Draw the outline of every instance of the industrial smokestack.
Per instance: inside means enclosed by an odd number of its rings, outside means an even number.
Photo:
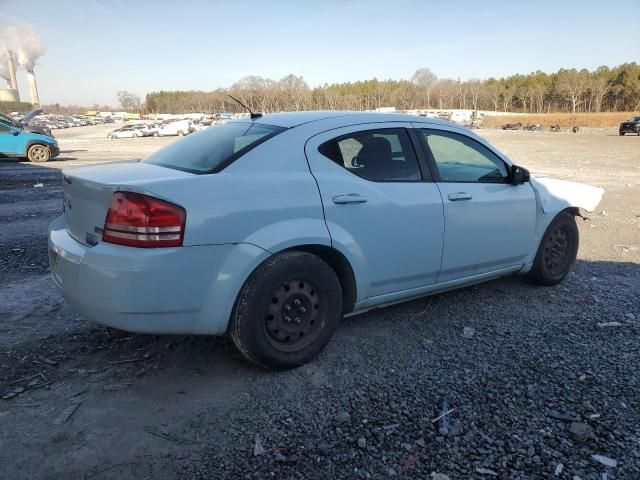
[[[13,55],[12,51],[8,50],[6,54],[7,58],[9,78],[10,88],[17,91],[17,87],[16,72]]]
[[[27,80],[30,92],[31,102],[34,106],[39,106],[39,99],[36,81],[35,76],[33,69],[27,71]]]

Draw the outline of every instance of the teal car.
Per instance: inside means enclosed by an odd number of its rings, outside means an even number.
[[[56,139],[51,136],[40,133],[26,131],[21,125],[11,125],[4,122],[0,121],[0,158],[27,158],[29,161],[38,163],[47,161],[51,158],[56,157],[60,152]]]

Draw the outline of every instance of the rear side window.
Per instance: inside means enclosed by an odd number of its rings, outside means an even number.
[[[143,162],[198,174],[219,172],[235,160],[268,139],[284,130],[283,127],[251,123],[228,123],[221,125],[217,125],[197,133],[192,134],[182,140],[176,141],[148,156]]]
[[[321,154],[358,176],[371,181],[380,182],[420,181],[422,178],[417,159],[409,137],[405,129],[386,129],[361,131],[341,136],[323,143],[318,149]]]

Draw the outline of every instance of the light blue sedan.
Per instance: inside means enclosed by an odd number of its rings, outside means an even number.
[[[217,125],[166,146],[140,162],[108,164],[64,170],[64,214],[52,222],[49,234],[50,269],[67,302],[89,319],[122,330],[160,334],[230,334],[241,352],[254,363],[277,369],[293,368],[311,360],[329,342],[343,316],[512,274],[525,274],[536,283],[550,286],[563,280],[574,264],[578,248],[578,231],[574,218],[581,208],[593,211],[604,193],[597,187],[532,176],[475,133],[447,122],[414,116],[349,112],[299,112],[268,115]]]

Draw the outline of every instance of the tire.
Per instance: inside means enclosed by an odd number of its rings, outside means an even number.
[[[133,138],[139,138],[139,134],[135,133],[133,134]]]
[[[294,368],[304,364],[316,356],[330,341],[342,318],[342,292],[340,283],[334,271],[320,258],[306,252],[288,251],[271,257],[255,270],[246,282],[238,296],[231,319],[230,331],[233,341],[242,354],[250,361],[262,367],[283,370]]]
[[[184,132],[182,131],[178,131],[177,134],[177,136],[181,136],[180,137],[184,136]]]
[[[619,132],[619,136],[623,136],[626,134],[623,132]]]
[[[158,132],[154,132],[153,135],[153,137],[159,137],[159,133]]]
[[[40,144],[35,144],[30,146],[27,152],[27,157],[29,161],[36,163],[42,163],[46,162],[50,159],[51,155],[51,151],[47,146]]]
[[[112,139],[116,139],[116,136],[114,135],[109,135],[108,138],[114,140]]]
[[[565,211],[557,215],[547,228],[541,240],[532,269],[527,276],[533,284],[544,285],[555,285],[561,282],[571,270],[576,260],[579,244],[579,231],[574,216]]]

